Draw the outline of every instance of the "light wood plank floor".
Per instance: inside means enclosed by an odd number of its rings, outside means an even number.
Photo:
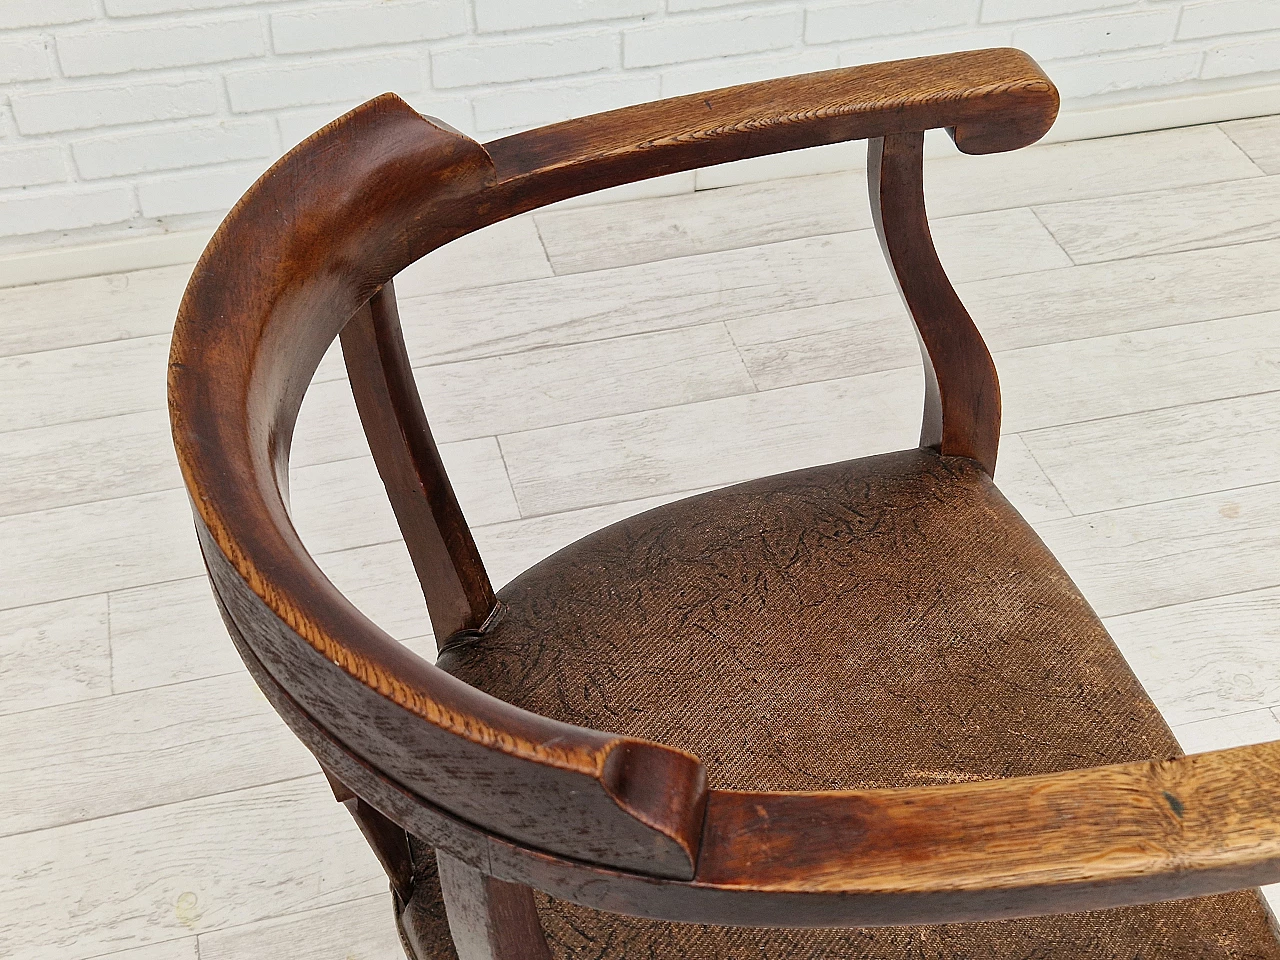
[[[167,435],[163,377],[169,331],[189,266],[0,290],[0,956],[22,959],[391,960],[399,955],[381,871],[315,768],[248,680],[212,607]],[[1189,751],[1280,737],[1280,180],[1280,117],[928,162],[928,190],[938,248],[997,357],[1008,419],[997,480],[1082,586]],[[617,518],[701,489],[796,467],[912,445],[917,430],[922,383],[914,340],[877,250],[858,171],[593,207],[563,207],[504,223],[438,252],[400,277],[401,311],[430,417],[484,556],[498,584],[561,545]],[[393,635],[430,656],[426,612],[361,436],[339,359],[326,357],[300,419],[292,488],[297,524],[328,574]]]

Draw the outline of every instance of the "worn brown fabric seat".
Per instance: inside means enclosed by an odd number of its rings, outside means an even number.
[[[900,787],[1019,776],[1180,754],[1176,741],[1094,613],[1043,544],[976,463],[913,450],[760,479],[684,500],[612,525],[556,553],[501,590],[502,617],[488,632],[446,643],[437,662],[444,670],[497,697],[545,716],[680,747],[704,759],[712,788],[781,791]],[[554,955],[561,958],[1033,958],[1277,958],[1280,953],[1266,908],[1255,890],[1198,899],[1084,914],[976,924],[833,930],[730,928],[648,921],[602,913],[538,894],[539,911]],[[429,850],[419,845],[414,860],[423,870],[410,914],[420,935],[446,928]],[[452,946],[441,936],[439,957],[452,957]]]

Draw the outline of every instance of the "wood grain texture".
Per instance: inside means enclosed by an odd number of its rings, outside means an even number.
[[[401,536],[373,461],[367,456],[308,466],[292,472],[290,514],[309,549],[317,553],[327,553],[397,539]],[[465,516],[475,525],[507,521],[520,515],[507,477],[497,441],[492,436],[480,439],[442,445],[441,454],[452,475],[466,485],[460,498]],[[334,502],[347,505],[344,511],[332,510]]]
[[[920,362],[920,345],[912,335],[912,324],[899,295],[891,294],[739,318],[726,324],[755,383],[763,391],[823,380],[913,367]]]
[[[9,288],[0,289],[0,357],[170,333],[175,311],[191,269],[189,264]]]
[[[514,352],[720,322],[736,323],[746,318],[894,293],[893,279],[884,265],[873,230],[865,230],[794,240],[482,290],[466,295],[448,294],[402,301],[401,310],[409,352],[417,365],[496,356]],[[943,259],[957,281],[968,281],[1030,270],[1046,270],[1070,264],[1067,257],[1029,211],[1021,210],[959,217],[938,222],[935,231]]]
[[[450,932],[459,960],[550,960],[551,956],[543,934],[532,892],[528,887],[504,882],[485,875],[478,870],[444,853],[437,853],[440,880],[447,910]]]
[[[1177,604],[1111,618],[1106,626],[1169,723],[1178,724],[1241,713],[1259,707],[1280,706],[1280,588],[1267,589]]]
[[[1263,486],[1243,499],[1229,492],[1097,514],[1073,523],[1068,546],[1061,546],[1063,526],[1046,533],[1074,575],[1088,597],[1117,610],[1235,591],[1238,583],[1252,588],[1273,583],[1273,560],[1280,543],[1264,519],[1280,501],[1276,490]],[[1050,203],[1076,196],[1119,195],[1158,187],[1258,175],[1243,154],[1212,126],[1061,145],[977,158],[956,158],[953,165],[969,170],[965,177],[956,174],[955,197],[974,209],[1018,203]],[[202,676],[195,668],[206,660],[217,674],[244,670],[225,634],[201,573],[199,579],[157,583],[112,594],[113,657],[118,691]],[[221,959],[268,956],[294,960],[330,960],[352,954],[362,960],[386,960],[399,955],[385,882],[378,878],[369,897],[306,913],[288,912],[272,920],[254,921],[200,935],[203,952]],[[320,565],[359,608],[395,637],[407,636],[406,629],[426,630],[426,613],[406,554],[398,544],[385,544],[318,557]],[[25,610],[30,616],[16,634],[0,617],[0,647],[12,639],[29,659],[5,662],[11,667],[0,684],[7,691],[19,687],[37,691],[47,678],[53,691],[60,682],[59,668],[105,667],[106,647],[83,647],[70,638],[80,600]],[[139,307],[149,301],[133,275],[93,279],[103,285],[80,296],[69,289],[76,281],[25,289],[41,295],[31,302],[39,305],[51,290],[56,304],[43,303],[39,317],[56,317],[46,325],[32,322],[37,313],[9,311],[8,291],[0,291],[0,324],[13,319],[19,352],[40,348],[41,336],[60,337],[80,315],[95,317],[98,310],[108,324],[141,320]],[[1145,292],[1148,308],[1161,310],[1160,317],[1174,323],[1211,318],[1214,310],[1251,299],[1274,267],[1275,254],[1263,249],[1237,255],[1223,250],[1222,264],[1239,282],[1233,296],[1232,279],[1211,277],[1213,261],[1201,255],[1206,271],[1191,262],[1178,280],[1177,295],[1191,301],[1183,305]],[[607,506],[581,512],[510,521],[474,532],[496,584],[519,571],[553,547],[619,517]],[[1093,279],[1055,288],[1060,296],[1076,302],[1076,309],[1059,299],[1042,305],[1066,320],[1048,334],[1062,340],[1071,339],[1082,325],[1093,323],[1089,304],[1120,292],[1130,274],[1123,271],[1087,275]],[[265,858],[209,861],[200,866],[232,898],[248,902],[260,885],[305,882],[279,862]],[[353,848],[348,843],[356,830],[327,798],[323,784],[317,781],[310,789],[333,832],[326,836],[311,835],[305,813],[299,815],[300,829],[315,861],[341,860]],[[1102,356],[1079,355],[1080,369],[1069,371],[1088,383],[1090,362],[1106,364],[1093,378],[1089,389],[1106,396],[1129,396],[1125,385],[1143,376],[1144,390],[1157,388],[1137,359],[1113,366]],[[135,858],[149,856],[129,817],[122,817],[94,837],[96,842],[112,844],[114,873],[132,871]],[[6,527],[5,549],[32,556],[19,537],[30,538],[40,549],[67,533],[55,511],[21,528]],[[141,545],[164,556],[166,539],[184,540],[184,529],[147,522],[148,502],[135,503],[130,523]],[[1020,438],[1004,435],[996,481],[1026,517],[1040,526],[1041,517],[1016,496],[1013,480]],[[961,265],[950,258],[936,217],[949,213],[931,172],[954,161],[926,161],[926,185],[933,230],[944,263],[955,277]],[[119,960],[192,960],[193,934],[175,942],[125,950]],[[229,802],[207,818],[195,836],[212,838],[223,828],[238,838],[247,809]],[[1005,397],[1006,425],[1016,421],[1028,401],[1011,379],[1009,361],[997,355]],[[95,943],[116,943],[109,929],[117,923],[131,924],[126,911],[99,910],[83,929],[99,924],[103,931],[90,930]],[[1179,726],[1179,737],[1186,730],[1230,729],[1239,716],[1245,733],[1269,711],[1265,710]],[[264,836],[281,839],[292,850],[293,823],[277,823],[254,807],[252,826]],[[31,939],[15,951],[62,957],[64,952],[44,943],[50,927],[41,921],[30,926]],[[1276,738],[1274,734],[1216,741],[1205,732],[1204,741],[1183,739],[1188,749],[1205,750]],[[173,306],[156,297],[152,310],[153,329],[136,328],[146,335],[164,332],[172,322]],[[311,437],[295,437],[294,464],[312,462],[312,440],[332,425],[316,421]],[[499,273],[497,246],[474,250],[474,274]],[[152,365],[120,363],[116,376],[156,380],[159,367]],[[67,842],[51,871],[76,873],[79,845]],[[463,498],[485,475],[467,475],[446,455],[446,462]],[[72,584],[83,567],[73,555],[67,568],[46,567],[49,577]],[[1107,317],[1106,321],[1147,321],[1144,307]],[[352,448],[358,454],[365,444],[352,409],[350,420]],[[204,839],[189,847],[189,836],[169,842],[169,850],[204,850]],[[905,325],[896,330],[911,365],[917,362]],[[155,462],[171,459],[165,436],[155,437]],[[852,355],[856,339],[831,344],[832,355]],[[733,226],[725,221],[720,243],[709,232],[708,243],[732,245]],[[659,291],[665,283],[663,269],[653,268],[646,282]],[[843,425],[842,410],[834,409],[827,430],[834,435]],[[97,401],[92,385],[79,398],[83,409],[92,409]],[[1175,367],[1168,369],[1172,382],[1190,390],[1190,381]],[[120,285],[129,280],[122,294],[107,301],[107,280]],[[1221,299],[1202,296],[1204,279],[1223,291]],[[425,267],[460,245],[451,244],[417,264]],[[560,303],[565,312],[575,308],[573,292],[566,290]],[[749,296],[743,294],[732,309],[737,312],[750,310]],[[907,323],[894,297],[886,297],[901,324]],[[61,827],[43,836],[46,843],[59,843]],[[1243,512],[1233,521],[1218,512],[1238,507]],[[1167,357],[1149,353],[1144,362],[1163,365]],[[761,207],[757,215],[762,219],[785,211]],[[1220,152],[1204,134],[1212,132],[1226,149]],[[1211,351],[1206,350],[1196,362],[1215,364]],[[92,534],[93,515],[86,515],[83,533]],[[122,609],[127,609],[129,629],[121,633]],[[422,373],[418,374],[425,396],[432,387]],[[10,602],[8,589],[0,590],[0,607]],[[874,331],[868,327],[860,334],[870,346]],[[93,432],[87,429],[75,442],[89,443]],[[544,315],[553,316],[557,306],[549,298]],[[405,293],[404,272],[396,278],[402,298]],[[77,344],[55,339],[48,347],[72,346]],[[1102,526],[1114,520],[1111,534],[1102,535]],[[423,314],[424,325],[444,319]],[[341,503],[330,503],[332,514],[342,513]],[[152,575],[163,578],[169,575],[160,565]],[[292,507],[299,508],[299,491],[294,488]],[[84,639],[95,635],[90,617]],[[366,854],[371,878],[378,871]],[[719,189],[702,194],[711,197],[728,192]],[[340,374],[341,358],[335,349],[334,361]],[[308,405],[323,385],[313,386]],[[851,198],[863,204],[861,188]],[[673,303],[672,321],[682,321]],[[122,671],[122,642],[128,663]],[[96,341],[96,320],[88,335]],[[1100,150],[1093,160],[1085,148]],[[484,315],[476,312],[475,323],[484,323]],[[349,388],[343,383],[334,385],[349,395]],[[1059,500],[1056,517],[1066,514]],[[665,206],[657,222],[671,213]],[[53,639],[63,632],[68,643]],[[814,313],[829,309],[822,305],[812,308]],[[189,604],[191,617],[180,616]],[[709,276],[719,268],[707,264]],[[992,327],[984,317],[984,334]],[[968,304],[974,298],[961,290]],[[1248,257],[1259,258],[1252,268]],[[1241,367],[1240,376],[1253,376]],[[116,604],[126,597],[127,608]],[[593,402],[588,392],[583,405]],[[85,499],[93,498],[92,484]],[[981,246],[979,236],[970,245]]]
[[[0,462],[0,516],[71,506],[96,501],[178,488],[182,478],[169,452],[155,438],[164,434],[166,417],[163,411],[159,410],[65,423],[0,434],[0,442],[5,448],[5,457]]]
[[[600,187],[787,150],[946,126],[963,153],[983,154],[1011,150],[1033,143],[1047,131],[1057,113],[1058,93],[1035,63],[1019,50],[993,49],[842,69],[733,87],[671,99],[553,125],[488,144],[497,171],[537,169],[550,200],[585,192],[572,180],[588,164]],[[593,149],[587,156],[576,146],[585,135]]]
[[[999,361],[1001,371],[1020,362],[1006,352],[1034,346],[1046,346],[1045,357],[1074,349],[1069,342],[1216,320],[1264,315],[1280,310],[1280,285],[1263,264],[1280,253],[1280,244],[1266,242],[1048,270],[956,284],[958,292]],[[910,356],[901,307],[896,297],[874,297],[743,316],[727,324],[761,389],[903,365]],[[1022,392],[1009,410],[1014,417],[1042,408]],[[1200,355],[1215,367],[1231,359],[1212,357],[1214,347],[1206,344]],[[1171,341],[1177,333],[1153,334],[1152,344]],[[1085,405],[1090,401],[1076,390],[1071,402]],[[1236,358],[1241,370],[1251,369],[1243,357]],[[1248,373],[1256,382],[1261,364]],[[1131,342],[1136,351],[1144,343],[1140,337]],[[1120,384],[1108,385],[1114,396]],[[1132,376],[1146,376],[1137,367]]]
[[[734,925],[859,926],[1043,915],[1051,888],[1054,907],[1067,910],[1186,897],[1245,887],[1280,876],[1280,834],[1273,817],[1247,815],[1274,804],[1280,742],[1175,760],[1117,765],[1045,775],[917,788],[823,793],[755,793],[712,791],[707,810],[707,838],[692,882],[619,872],[560,859],[480,833],[413,795],[360,761],[314,724],[246,649],[246,662],[280,714],[340,776],[362,793],[379,793],[388,815],[422,840],[497,879],[527,885],[596,909],[640,916]],[[913,867],[909,875],[901,871],[904,851]],[[750,845],[739,842],[744,831],[753,831]]]
[[[1083,337],[1070,330],[1061,331],[1064,341],[1005,349],[1005,344],[1017,341],[1008,330],[994,329],[986,337],[999,370],[1007,415],[1002,426],[1006,433],[1276,389],[1278,358],[1273,328],[1280,313],[1268,313]],[[907,323],[899,306],[889,298],[876,298],[743,320],[729,325],[755,382],[763,389],[912,365],[916,354],[904,333]],[[1051,368],[1057,373],[1052,379],[1043,375]]]
[[[553,270],[532,218],[525,216],[502,221],[456,239],[402,270],[395,278],[396,288],[402,298],[462,289],[473,289],[552,276]]]
[[[1209,251],[1193,251],[1096,264],[961,284],[957,289],[981,329],[1004,349],[1229,317],[1246,316],[1280,309],[1280,277],[1263,265],[1280,253],[1280,241],[1262,241]]]
[[[1018,435],[1005,435],[1001,442],[1001,455],[996,476],[1000,490],[1026,520],[1038,529],[1045,521],[1070,516],[1070,512],[1059,494]]]
[[[292,688],[352,742],[359,742],[400,779],[485,822],[505,823],[504,832],[551,848],[591,849],[589,856],[615,856],[678,875],[689,870],[703,787],[696,760],[667,749],[554,724],[487,700],[404,651],[324,582],[288,524],[269,460],[282,464],[305,384],[329,343],[361,302],[412,258],[466,231],[448,219],[462,212],[449,207],[491,180],[489,159],[478,145],[423,120],[394,98],[382,98],[349,115],[345,127],[330,127],[311,141],[325,160],[324,177],[305,177],[309,192],[297,195],[289,175],[260,180],[216,235],[185,297],[170,365],[176,442],[189,486],[209,492],[194,501],[204,521],[215,525],[204,546],[221,602],[249,632],[248,643],[267,658],[267,669],[291,678]],[[349,255],[340,249],[323,250],[333,234],[323,224],[348,228],[354,215],[375,234],[360,239],[360,250],[380,249],[387,258],[372,269],[384,272],[371,290],[365,277],[331,274],[332,285],[291,300],[264,316],[259,338],[247,341],[190,318],[229,308],[228,299],[280,297],[282,277],[271,264],[306,263],[318,255],[340,265]],[[284,201],[307,209],[321,231],[293,234],[282,249],[277,239],[257,235],[265,259],[245,256],[236,229],[248,240],[260,216]],[[381,173],[440,210],[440,218],[424,217],[397,190],[384,191],[376,203],[342,190]],[[229,360],[224,373],[271,385],[265,394],[240,391],[219,376],[215,401],[196,372],[213,356]],[[300,579],[278,580],[269,595],[288,619],[280,619],[251,588],[263,563],[281,570],[307,569]],[[201,482],[200,467],[211,453],[223,469],[264,480],[247,487]],[[666,779],[669,795],[627,775],[629,764],[646,755]],[[283,352],[275,339],[300,309],[308,319],[306,339],[291,335]],[[548,796],[567,807],[564,823],[553,823],[534,815]],[[373,158],[337,143],[363,143],[362,133],[379,138],[383,146]],[[270,451],[248,439],[278,436]],[[308,625],[298,632],[290,625],[304,609]],[[281,162],[307,166],[304,150]],[[213,543],[220,537],[235,564]],[[261,362],[275,373],[255,373]],[[228,546],[238,540],[253,548]]]
[[[509,433],[546,426],[753,392],[756,388],[722,323],[707,324],[533,349],[506,356],[417,367],[416,376],[437,435],[444,441]],[[483,391],[468,389],[478,381],[486,384]]]
[[[199,551],[184,537],[172,537],[172,531],[185,528],[190,505],[183,491],[173,490],[0,518],[0,542],[11,546],[0,553],[0,579],[5,585],[4,605],[14,607],[119,590],[166,580],[197,576],[202,570]]]
[[[926,162],[926,194],[932,215],[948,217],[970,212],[1132,194],[1260,176],[1259,170],[1217,126],[1201,126],[1050,144],[1036,144],[1028,149],[982,157],[953,156]]]
[[[389,894],[383,892],[378,895],[345,902],[329,907],[277,917],[240,926],[201,934],[199,938],[200,960],[247,960],[254,957],[268,957],[277,960],[392,960],[403,954],[395,926],[391,921],[391,904]]]
[[[374,895],[386,896],[386,880],[372,854],[317,775],[305,779],[201,798],[0,840],[0,893],[7,907],[0,915],[0,953],[25,960],[80,960]]]
[[[994,374],[986,352],[934,256],[923,212],[919,131],[953,124],[957,145],[974,153],[1014,148],[1040,136],[1056,109],[1056,94],[1033,63],[1014,51],[989,51],[762,84],[635,108],[529,132],[482,147],[384,97],[353,112],[292,152],[246,195],[210,245],[185,296],[169,368],[174,433],[212,582],[242,656],[272,704],[334,774],[394,822],[495,881],[524,884],[601,908],[714,923],[865,924],[979,919],[1114,905],[1233,889],[1280,877],[1280,744],[1177,760],[931,788],[815,794],[707,792],[699,761],[672,749],[553,722],[486,698],[402,651],[326,582],[289,525],[282,491],[294,421],[307,383],[337,331],[406,263],[472,228],[588,189],[722,161],[860,136],[885,137],[870,167],[880,206],[879,231],[937,373],[937,443],[993,468],[998,425]],[[272,234],[280,209],[293,210],[289,229]]]
[[[198,948],[197,944],[198,938],[193,936],[167,941],[153,945],[115,952],[109,955],[112,960],[199,960]]]
[[[346,711],[363,715],[361,739],[406,708],[445,734],[436,744],[490,783],[488,796],[467,795],[412,763],[387,724],[367,746],[405,782],[431,784],[428,793],[453,795],[446,803],[507,824],[503,832],[555,849],[568,838],[510,807],[514,797],[495,782],[493,760],[510,752],[509,776],[538,776],[552,792],[582,807],[574,825],[591,858],[637,863],[677,877],[689,869],[701,816],[702,777],[696,761],[660,747],[574,731],[491,705],[435,675],[422,662],[407,658],[321,579],[288,523],[272,472],[281,477],[304,387],[333,337],[358,307],[406,264],[443,243],[504,216],[580,192],[578,127],[571,123],[499,141],[486,149],[420,119],[392,97],[357,110],[295,150],[249,192],[212,240],[185,296],[171,357],[171,406],[180,461],[199,516],[206,556],[221,604],[246,630],[245,643],[312,708],[344,727],[331,699],[343,670],[373,689],[345,683]],[[657,117],[645,106],[598,117],[590,125],[592,188],[775,150],[856,137],[901,124],[952,122],[957,144],[975,153],[1009,148],[1039,137],[1056,111],[1056,92],[1030,60],[1016,51],[992,51],[904,65],[840,71],[799,82],[780,81],[728,91],[718,113],[709,94],[668,102],[660,108],[663,141],[645,133]],[[337,270],[308,290],[292,290],[287,265],[324,259],[335,265],[356,263],[325,225],[348,229],[354,216],[368,231],[361,248],[378,250],[378,260],[345,277]],[[197,317],[223,315],[245,297],[272,305],[251,336],[232,339]],[[307,229],[266,241],[254,224],[283,202],[307,213]],[[507,196],[478,219],[463,220],[470,195],[491,187]],[[398,185],[357,201],[343,191],[379,174]],[[255,591],[265,569],[286,570],[301,565],[303,579]],[[379,138],[381,149],[376,158],[336,149],[338,141],[361,143],[361,133]],[[210,455],[242,483],[228,490],[202,472]],[[215,392],[195,373],[213,357],[222,367]],[[827,101],[824,111],[788,116],[788,100],[802,106]],[[434,206],[439,216],[422,218],[409,199]],[[300,315],[308,318],[285,341],[280,332]],[[400,352],[401,380],[412,389],[407,360]],[[246,257],[243,244],[254,238],[262,254]],[[313,151],[325,159],[323,170],[304,159]],[[608,827],[608,845],[589,835]],[[773,130],[756,123],[765,107]],[[259,385],[238,391],[234,378]]]
[[[314,760],[280,723],[251,681],[240,672],[179,686],[169,686],[10,715],[0,731],[0,800],[9,811],[0,827],[0,835],[7,836],[310,775],[318,772]],[[51,776],[59,783],[56,792],[46,788]],[[186,762],[198,752],[199,763]]]
[[[516,496],[524,515],[550,513],[704,487],[718,486],[778,472],[913,446],[918,434],[922,388],[919,368],[842,379],[506,435],[500,440]],[[857,426],[856,430],[832,431],[832,416]]]
[[[547,210],[534,215],[556,273],[563,274],[648,262],[871,227],[869,211],[858,176],[841,172],[728,186],[608,207]],[[1259,176],[1259,169],[1216,127],[1208,126],[1054,144],[1038,144],[1026,149],[981,157],[954,156],[925,161],[926,194],[939,249],[953,276],[960,280],[938,223],[939,218],[1073,200],[1116,196]],[[862,166],[862,158],[853,158],[845,165],[852,170]],[[969,244],[968,250],[986,250],[985,244]]]
[[[560,275],[613,268],[802,238],[871,228],[871,222],[860,179],[853,173],[839,173],[680,194],[658,200],[639,200],[610,206],[545,210],[533,216],[554,271]]]
[[[113,689],[117,694],[232,673],[242,668],[233,646],[223,641],[225,632],[206,575],[192,578],[155,583],[114,592],[109,595],[111,610],[111,678]],[[155,655],[162,649],[164,656]]]
[[[121,377],[115,372],[124,367],[148,367],[155,369],[162,364],[169,340],[168,336],[159,335],[71,347],[20,356],[0,357],[0,408],[5,410],[5,429],[16,430],[164,408],[164,388],[151,378]],[[70,381],[79,384],[81,389],[92,392],[97,402],[88,410],[76,393],[64,389]]]
[[[1280,427],[1280,394],[1273,392],[1210,401],[1182,408],[1151,411],[1022,433],[1025,442],[1074,513],[1086,513],[1163,500],[1192,496],[1254,483],[1280,480],[1280,447],[1271,441]]]
[[[1007,431],[1023,431],[1197,404],[1280,389],[1280,344],[1274,334],[1280,313],[1226,318],[1005,351],[995,353],[1009,412],[1004,425]]]
[[[1280,739],[1280,720],[1275,709],[1263,708],[1250,711],[1176,725],[1173,730],[1186,753],[1197,753],[1271,741]]]
[[[545,514],[478,528],[474,531],[483,556],[496,584],[504,585],[514,577],[561,548],[611,523],[701,491],[673,492],[657,496],[552,514]]]

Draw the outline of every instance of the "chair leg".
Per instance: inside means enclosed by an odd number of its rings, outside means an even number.
[[[438,850],[436,855],[449,926],[459,960],[552,960],[537,913],[532,890],[527,887],[498,880]]]

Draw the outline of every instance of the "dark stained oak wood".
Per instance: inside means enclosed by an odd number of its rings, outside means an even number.
[[[873,220],[883,251],[901,295],[913,319],[922,348],[926,389],[920,446],[976,460],[990,474],[994,473],[1000,430],[1000,395],[995,365],[982,338],[947,277],[933,244],[925,210],[923,179],[923,132],[876,138],[869,143],[868,178]]]
[[[409,890],[399,841],[405,830],[437,847],[464,936],[496,956],[506,931],[530,923],[526,886],[604,910],[707,923],[837,926],[935,922],[1043,914],[1209,893],[1280,880],[1280,743],[1175,760],[938,787],[803,794],[708,791],[701,761],[672,747],[553,721],[494,699],[414,656],[364,617],[327,581],[292,529],[286,505],[289,445],[303,393],[324,352],[340,332],[370,444],[413,554],[438,634],[485,627],[493,596],[434,449],[397,329],[390,280],[404,266],[466,232],[563,198],[663,173],[847,139],[873,138],[871,177],[878,232],[919,331],[933,379],[921,442],[994,468],[999,393],[985,348],[942,272],[927,229],[920,180],[921,133],[945,126],[968,153],[1015,149],[1042,136],[1057,113],[1057,92],[1032,60],[1016,50],[990,50],[848,69],[715,91],[558,124],[481,146],[386,95],[356,109],[293,149],[253,186],[220,227],[193,274],[175,326],[169,383],[174,439],[215,595],[240,654],[273,706],[350,796],[398,889]]]
[[[478,550],[461,511],[427,423],[404,344],[392,282],[387,281],[344,327],[340,336],[343,353],[359,415],[421,585],[438,643],[463,630],[479,630],[495,608],[494,594]]]
[[[1057,115],[1057,91],[1035,62],[1018,50],[991,49],[840,69],[738,86],[630,107],[532,130],[486,144],[500,179],[513,181],[535,174],[530,193],[513,197],[513,213],[603,187],[719,163],[825,144],[947,127],[960,151],[977,154],[1006,151],[1032,144],[1046,133]]]
[[[442,852],[437,852],[439,877],[447,909],[449,926],[459,960],[552,960],[539,920],[532,892],[528,887],[499,880]]]

